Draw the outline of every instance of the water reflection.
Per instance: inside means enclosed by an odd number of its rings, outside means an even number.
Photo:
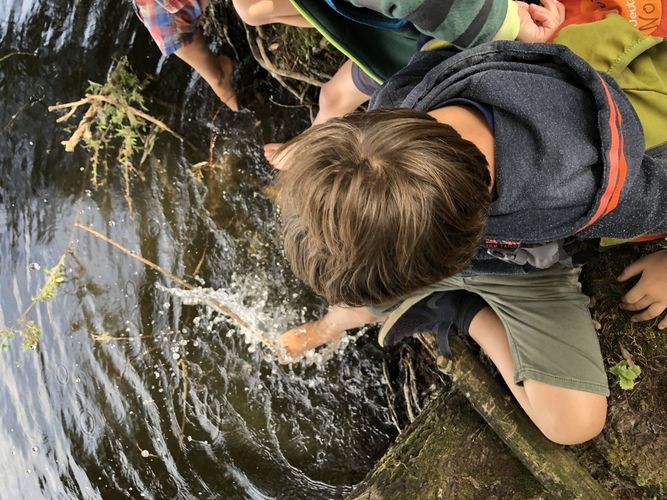
[[[321,306],[287,272],[279,248],[273,203],[263,192],[272,175],[260,157],[263,137],[283,132],[284,123],[301,128],[305,116],[288,116],[284,109],[266,109],[250,99],[251,109],[237,115],[215,109],[212,92],[175,60],[160,64],[161,72],[151,91],[169,125],[185,134],[194,147],[161,137],[145,170],[146,180],[133,190],[136,215],[130,218],[119,181],[105,190],[85,191],[85,153],[65,154],[58,142],[66,138],[45,105],[79,98],[87,79],[103,82],[114,58],[129,51],[132,65],[152,72],[160,57],[123,2],[45,2],[0,0],[0,56],[21,50],[38,56],[18,55],[0,62],[0,128],[0,173],[0,324],[13,324],[45,281],[44,269],[53,266],[65,251],[65,280],[53,302],[35,306],[28,315],[43,331],[38,350],[23,352],[17,340],[0,357],[0,479],[2,498],[142,497],[149,498],[338,498],[355,482],[360,480],[394,435],[387,420],[378,350],[365,339],[319,368],[315,366],[279,367],[270,352],[244,336],[236,324],[196,299],[192,305],[172,289],[178,284],[74,224],[85,224],[195,286],[223,291],[220,298],[251,324],[271,336]],[[221,168],[203,168],[199,175],[190,166],[208,159],[211,138]]]

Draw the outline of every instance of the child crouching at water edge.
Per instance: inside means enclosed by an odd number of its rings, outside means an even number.
[[[457,54],[444,52],[421,54],[377,93],[367,114],[352,114],[308,131],[285,146],[281,163],[290,168],[279,175],[279,198],[285,230],[285,253],[297,276],[334,305],[322,320],[285,333],[280,340],[293,357],[364,323],[384,321],[379,342],[389,345],[416,331],[435,331],[442,351],[446,352],[449,333],[468,334],[488,355],[527,414],[547,437],[562,444],[580,443],[597,435],[604,426],[608,383],[588,304],[564,242],[571,238],[628,237],[667,232],[667,163],[658,151],[646,150],[641,125],[627,98],[609,76],[598,73],[564,47],[499,42]],[[619,280],[642,274],[640,281],[622,298],[622,308],[638,312],[633,320],[658,318],[667,306],[667,250],[645,257],[624,271]],[[384,105],[411,109],[381,109]],[[657,326],[667,327],[664,317]]]
[[[486,210],[490,200],[487,161],[474,146],[453,131],[422,115],[408,110],[388,111],[354,114],[309,131],[286,147],[281,163],[292,166],[294,162],[292,144],[310,143],[302,163],[308,162],[309,168],[291,168],[281,174],[280,201],[284,231],[285,254],[299,276],[331,304],[346,304],[357,308],[336,306],[321,320],[295,329],[282,336],[281,341],[289,355],[297,358],[306,351],[345,334],[345,330],[382,320],[384,315],[374,314],[361,305],[386,303],[466,267],[482,236]],[[364,141],[365,152],[351,144],[361,127],[370,127]],[[444,241],[457,243],[449,260],[439,263]],[[424,185],[433,187],[419,191],[417,201],[410,191],[410,183],[414,188],[417,176]],[[457,205],[467,210],[454,221],[446,212]],[[439,202],[447,183],[453,186],[452,195]],[[440,155],[442,147],[432,148],[432,140],[454,155]],[[375,128],[371,126],[380,115],[384,118]],[[335,162],[335,168],[329,168],[328,162]],[[382,255],[382,249],[390,250],[387,255]],[[316,207],[314,201],[327,206]],[[311,237],[318,233],[320,240]]]

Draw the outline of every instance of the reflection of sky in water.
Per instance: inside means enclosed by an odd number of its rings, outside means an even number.
[[[279,367],[268,350],[249,344],[239,328],[218,313],[201,305],[186,305],[167,278],[74,225],[75,220],[86,224],[199,288],[194,303],[205,301],[221,290],[218,299],[270,335],[322,308],[285,270],[272,203],[263,192],[272,175],[261,159],[261,141],[290,133],[283,124],[302,128],[304,119],[286,115],[284,109],[263,110],[259,104],[235,116],[225,111],[213,116],[210,92],[177,61],[167,61],[150,92],[168,105],[155,111],[189,137],[194,149],[163,136],[145,170],[147,180],[134,186],[135,220],[130,219],[119,182],[89,194],[82,184],[85,153],[66,154],[59,143],[66,135],[46,109],[47,104],[79,99],[87,79],[103,81],[113,57],[118,57],[135,37],[137,47],[150,43],[125,4],[93,2],[0,2],[0,56],[13,51],[39,52],[37,57],[15,56],[0,63],[0,128],[23,109],[0,140],[0,324],[12,324],[46,279],[43,270],[53,265],[67,248],[66,280],[53,302],[36,306],[29,315],[43,330],[39,349],[23,353],[17,340],[0,357],[0,498],[140,497],[325,498],[340,496],[350,484],[361,479],[389,442],[392,431],[386,416],[378,349],[364,339],[320,367]],[[197,179],[189,171],[190,165],[208,158],[208,142],[213,134],[222,169]],[[155,47],[131,50],[131,62],[154,68],[159,56]],[[191,276],[204,254],[199,284]]]

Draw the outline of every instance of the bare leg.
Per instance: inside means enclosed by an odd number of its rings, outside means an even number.
[[[196,29],[192,42],[176,51],[176,55],[188,64],[201,75],[210,86],[221,101],[234,111],[238,111],[238,106],[236,94],[231,84],[231,80],[233,65],[232,60],[225,55],[215,56],[210,50],[204,39],[203,35],[199,29]]]
[[[289,0],[233,0],[234,8],[241,19],[247,24],[255,26],[276,23],[286,24],[299,27],[312,27],[310,23],[304,18],[299,13]]]
[[[319,111],[312,124],[314,126],[325,122],[332,118],[343,116],[354,111],[361,105],[369,100],[370,96],[362,92],[357,88],[352,79],[352,72],[353,62],[348,60],[340,67],[332,78],[322,86],[319,96]],[[273,166],[279,170],[285,168],[280,162],[279,158],[274,158],[275,153],[283,145],[279,143],[269,143],[264,146],[265,157]]]
[[[354,111],[360,106],[369,100],[370,96],[360,91],[353,82],[352,75],[352,69],[353,65],[352,61],[348,60],[340,67],[332,78],[322,86],[319,96],[319,111],[313,122],[313,126],[325,122],[331,118],[343,116]]]
[[[578,444],[593,438],[600,432],[605,422],[607,402],[604,396],[583,391],[554,386],[534,380],[525,380],[522,386],[515,384],[513,379],[514,365],[506,333],[501,321],[491,308],[485,308],[476,315],[470,325],[470,335],[491,359],[499,371],[514,396],[526,413],[547,438],[561,444]]]

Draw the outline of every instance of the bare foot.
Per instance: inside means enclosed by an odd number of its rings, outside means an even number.
[[[212,85],[213,90],[223,103],[233,111],[238,111],[238,106],[237,97],[232,85],[233,61],[228,57],[224,55],[221,55],[217,57],[220,68],[220,76],[215,85]]]
[[[264,145],[264,155],[267,161],[274,166],[273,164],[273,160],[276,152],[282,145],[282,143],[268,143]]]
[[[283,155],[279,156],[276,155],[277,151],[284,145],[281,143],[268,143],[264,145],[264,154],[266,159],[272,166],[278,170],[285,170],[288,168],[283,159]]]

